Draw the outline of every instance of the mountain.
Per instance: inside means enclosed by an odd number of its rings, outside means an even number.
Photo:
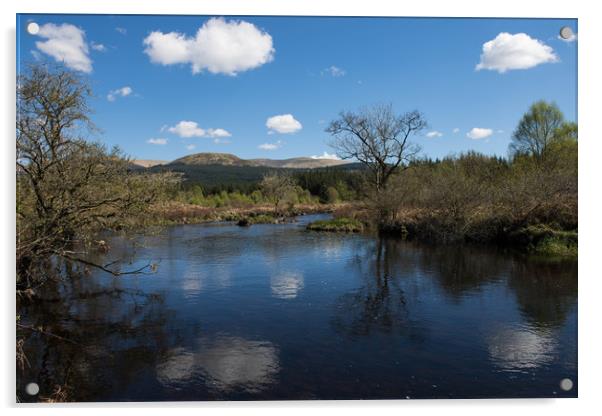
[[[145,168],[149,168],[154,166],[167,164],[169,162],[162,160],[131,160],[130,163],[135,167]]]
[[[198,154],[193,154],[174,160],[167,165],[212,165],[235,166],[260,166],[249,161],[244,160],[232,154],[224,153],[196,153]]]
[[[335,159],[316,159],[308,157],[300,157],[281,160],[273,159],[250,159],[248,160],[242,159],[232,154],[224,153],[197,153],[177,159],[169,163],[169,165],[185,165],[189,166],[194,165],[215,165],[232,166],[281,168],[294,169],[311,169],[341,165],[349,162]]]
[[[222,153],[197,153],[180,158],[167,163],[156,164],[146,169],[152,172],[160,172],[169,171],[183,174],[184,182],[201,184],[207,192],[218,192],[222,190],[231,190],[235,189],[245,191],[252,191],[266,174],[277,171],[286,171],[292,174],[302,174],[306,172],[314,172],[319,175],[321,171],[334,169],[338,171],[351,172],[363,169],[356,163],[350,163],[334,159],[315,159],[307,157],[300,157],[281,160],[269,159],[252,159],[248,160],[242,159],[232,154]],[[138,166],[136,169],[145,169]]]
[[[316,159],[308,157],[299,157],[295,158],[291,158],[282,160],[266,159],[251,159],[249,161],[261,166],[276,168],[301,169],[312,169],[325,167],[336,166],[349,163],[348,161],[339,160],[337,159]]]

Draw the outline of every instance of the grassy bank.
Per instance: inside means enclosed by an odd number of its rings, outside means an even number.
[[[557,224],[513,222],[508,217],[489,215],[467,221],[462,218],[455,218],[443,217],[432,211],[420,210],[404,212],[397,220],[378,225],[379,232],[383,234],[424,241],[448,244],[465,242],[502,245],[512,247],[525,252],[549,256],[576,257],[578,250],[578,231],[574,229],[565,229]]]
[[[328,220],[323,220],[315,221],[307,225],[307,229],[313,231],[341,232],[360,232],[364,230],[364,224],[360,221],[356,219],[341,217]]]
[[[333,212],[340,205],[332,204],[299,204],[289,209],[276,211],[273,205],[257,205],[237,208],[229,207],[212,207],[176,202],[168,202],[153,206],[151,215],[145,219],[143,225],[161,225],[192,224],[221,221],[233,221],[245,225],[264,223],[275,223],[286,222],[286,219],[294,216],[329,212]]]

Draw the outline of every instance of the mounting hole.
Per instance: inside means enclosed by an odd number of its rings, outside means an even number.
[[[30,22],[27,26],[27,32],[31,35],[35,35],[39,32],[39,28],[40,29],[38,24],[34,22]]]
[[[560,388],[564,391],[568,391],[572,390],[573,386],[573,383],[571,379],[567,378],[563,379],[562,379],[560,383]]]
[[[562,39],[566,40],[570,39],[574,36],[571,28],[567,26],[565,26],[560,29],[560,31],[559,35]]]
[[[33,383],[28,383],[25,388],[26,393],[29,395],[34,396],[38,394],[40,389],[39,390],[39,386],[37,383],[31,382]]]

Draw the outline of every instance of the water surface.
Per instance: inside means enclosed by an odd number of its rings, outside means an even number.
[[[321,216],[307,216],[292,224],[243,227],[227,224],[170,226],[156,235],[130,238],[119,236],[107,239],[112,249],[103,261],[122,259],[124,271],[158,261],[157,273],[149,275],[126,275],[116,278],[97,271],[56,286],[56,297],[42,305],[21,310],[25,324],[42,325],[72,342],[35,335],[25,344],[30,366],[18,381],[18,393],[29,380],[43,386],[39,396],[48,395],[56,383],[67,383],[72,400],[93,401],[453,398],[520,397],[576,397],[577,389],[577,262],[536,259],[488,248],[461,245],[436,247],[366,235],[331,234],[305,231],[306,223]],[[574,388],[567,393],[558,386],[564,377],[573,380]]]

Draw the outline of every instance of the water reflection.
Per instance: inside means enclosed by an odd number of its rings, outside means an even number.
[[[406,331],[414,329],[409,324],[409,315],[404,291],[399,284],[399,280],[396,274],[396,261],[400,252],[393,249],[391,242],[384,239],[379,239],[375,242],[363,246],[359,255],[352,260],[352,267],[359,268],[364,279],[364,284],[359,288],[340,297],[337,302],[335,315],[332,321],[333,329],[351,336],[365,336],[374,331],[389,332],[396,330]]]
[[[167,344],[166,322],[172,317],[170,309],[165,307],[163,296],[157,293],[148,293],[133,289],[113,278],[93,279],[86,276],[71,276],[71,279],[44,286],[43,299],[32,303],[20,301],[21,324],[28,327],[43,328],[44,333],[22,329],[17,332],[17,338],[24,341],[23,349],[29,363],[19,370],[17,381],[17,394],[20,400],[39,400],[23,393],[25,383],[35,380],[41,388],[39,398],[74,401],[97,400],[108,397],[116,391],[125,391],[132,377]],[[58,391],[62,394],[55,398]]]
[[[557,342],[555,334],[550,331],[538,331],[525,327],[502,327],[497,330],[487,338],[488,350],[491,359],[495,366],[503,370],[514,371],[533,369],[540,366],[551,363],[556,357]]]
[[[248,340],[238,337],[221,335],[211,340],[203,339],[199,340],[196,348],[192,351],[180,347],[169,350],[166,359],[158,364],[156,368],[158,380],[163,384],[170,387],[188,383],[195,379],[203,379],[205,384],[224,392],[237,388],[249,392],[259,392],[273,382],[279,370],[278,353],[276,347],[269,342]]]
[[[272,295],[277,298],[282,299],[295,299],[304,286],[304,279],[302,274],[297,272],[281,272],[272,276],[270,283]]]
[[[380,239],[361,234],[343,235],[307,232],[301,224],[243,227],[231,226],[171,226],[162,234],[144,238],[134,251],[122,236],[111,239],[111,258],[126,258],[135,264],[161,259],[158,271],[153,276],[116,278],[95,273],[52,283],[46,290],[46,302],[18,305],[23,325],[41,326],[75,344],[33,333],[24,345],[31,365],[18,374],[19,391],[32,379],[40,384],[46,398],[57,385],[69,385],[70,400],[177,400],[322,398],[477,397],[545,396],[557,392],[559,379],[568,377],[576,381],[577,263],[543,261],[488,248],[464,245],[432,247],[394,239]]]

